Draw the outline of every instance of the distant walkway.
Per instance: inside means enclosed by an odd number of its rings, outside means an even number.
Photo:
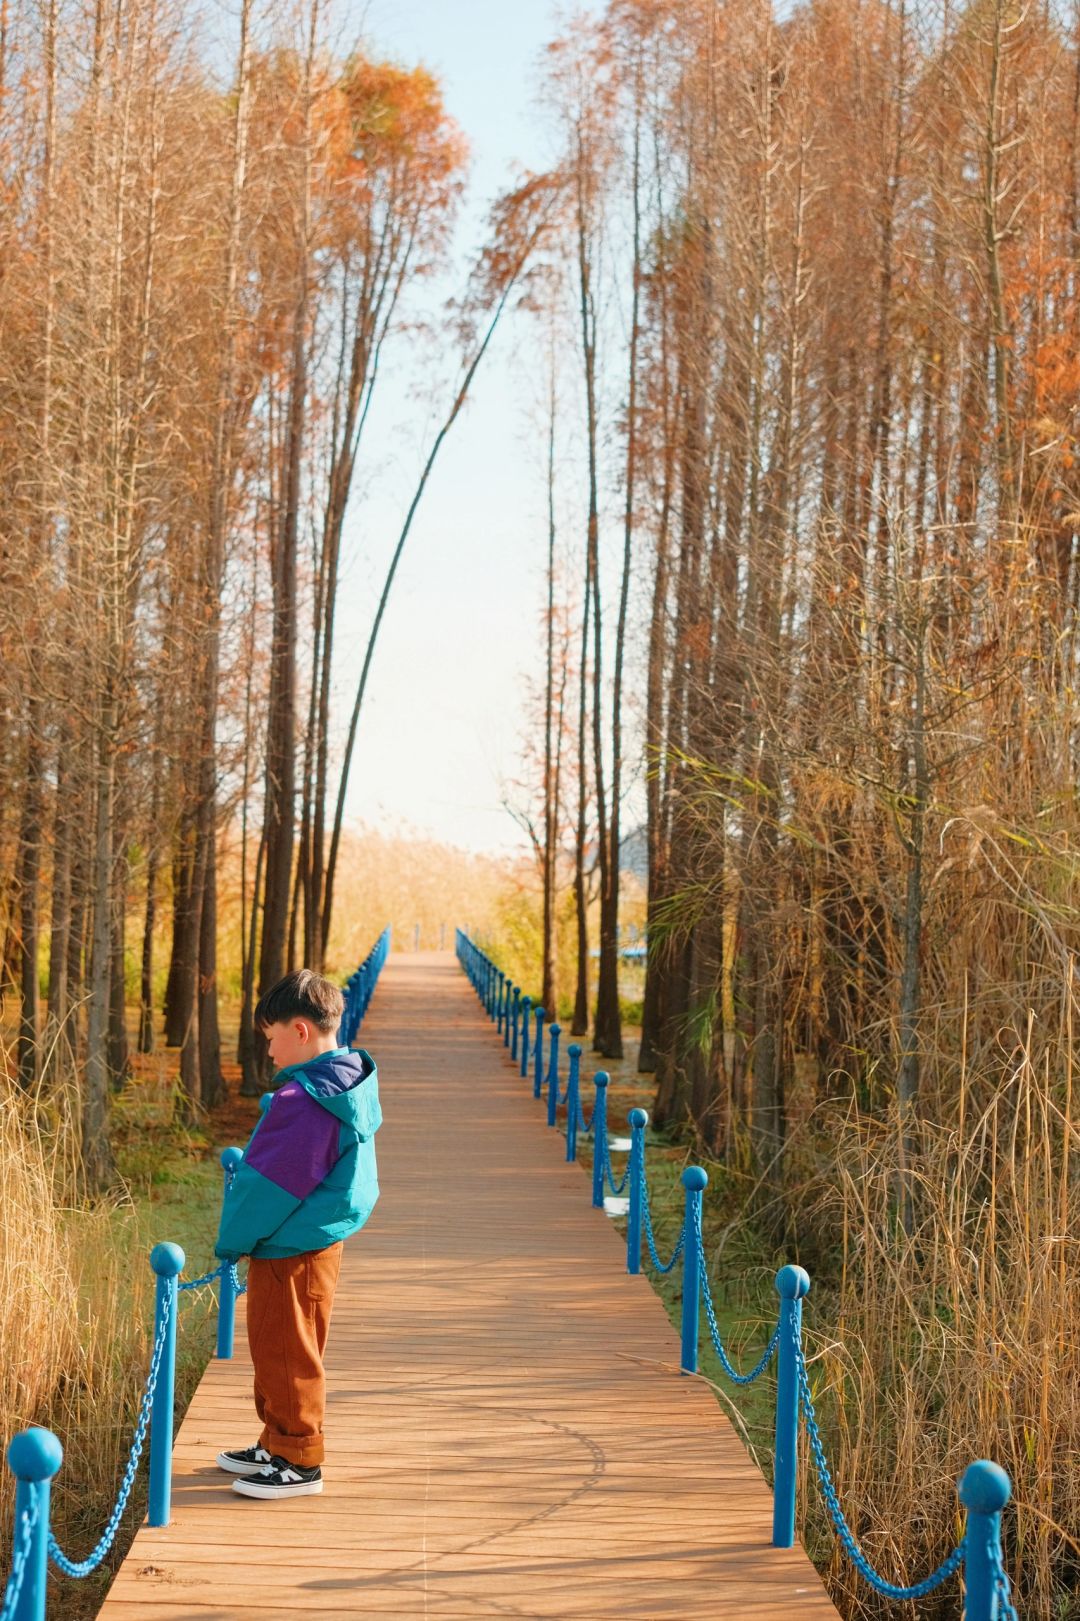
[[[361,1034],[378,1060],[385,1124],[377,1139],[383,1196],[369,1225],[347,1248],[329,1346],[328,1452],[323,1496],[270,1504],[236,1498],[212,1461],[218,1447],[249,1444],[257,1434],[242,1324],[233,1363],[211,1362],[180,1431],[176,1447],[172,1525],[140,1531],[101,1611],[104,1621],[250,1621],[267,1616],[466,1618],[699,1618],[703,1621],[835,1620],[837,1614],[803,1551],[771,1548],[771,1496],[704,1382],[678,1375],[679,1341],[646,1278],[626,1276],[624,1247],[607,1216],[591,1207],[582,1169],[564,1162],[562,1138],[545,1131],[538,1105],[499,1045],[452,953],[391,956]]]

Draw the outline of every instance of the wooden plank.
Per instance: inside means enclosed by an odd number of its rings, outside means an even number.
[[[771,1495],[705,1385],[678,1373],[678,1341],[647,1279],[626,1276],[621,1242],[606,1215],[591,1209],[586,1178],[573,1166],[484,1017],[451,954],[390,957],[364,1027],[364,1042],[378,1057],[386,1123],[377,1140],[383,1196],[367,1229],[347,1245],[328,1349],[327,1461],[323,1496],[269,1504],[236,1496],[212,1460],[219,1447],[251,1444],[256,1434],[241,1310],[236,1359],[209,1366],[176,1440],[173,1524],[140,1530],[100,1612],[105,1621],[246,1621],[257,1616],[396,1617],[664,1618],[835,1618],[836,1612],[802,1549],[771,1549]]]

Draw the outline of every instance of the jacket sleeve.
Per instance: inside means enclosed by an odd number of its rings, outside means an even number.
[[[311,1098],[298,1082],[290,1082],[277,1092],[250,1140],[225,1198],[215,1252],[219,1259],[233,1260],[251,1254],[256,1245],[272,1235],[334,1167],[339,1156],[340,1122]]]
[[[370,1054],[365,1049],[357,1049],[365,1066],[365,1076],[356,1093],[357,1109],[355,1128],[360,1141],[365,1142],[372,1138],[382,1122],[382,1116],[379,1098],[377,1068]]]

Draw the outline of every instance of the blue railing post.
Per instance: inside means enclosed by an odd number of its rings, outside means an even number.
[[[528,1075],[528,1068],[530,1033],[531,998],[526,995],[522,999],[521,1043],[520,1048],[520,1074],[523,1079]]]
[[[504,1021],[503,1038],[504,1047],[509,1051],[511,1046],[511,1021],[517,1022],[518,988],[512,984],[508,976],[506,988],[506,1013]]]
[[[681,1368],[684,1373],[696,1373],[698,1368],[698,1355],[701,1253],[700,1244],[701,1219],[700,1215],[703,1193],[708,1181],[707,1172],[700,1166],[688,1166],[682,1174],[682,1183],[686,1191],[685,1210],[685,1238],[683,1256],[682,1297],[682,1339]]]
[[[568,1048],[569,1071],[567,1087],[567,1115],[566,1160],[573,1163],[576,1159],[577,1138],[579,1115],[580,1062],[582,1050],[578,1043],[571,1043]]]
[[[780,1333],[778,1350],[775,1428],[773,1546],[786,1548],[793,1546],[795,1537],[796,1485],[800,1406],[799,1387],[799,1359],[801,1354],[802,1300],[810,1290],[810,1279],[804,1268],[786,1264],[776,1275],[775,1286],[780,1299]]]
[[[8,1446],[7,1461],[16,1481],[13,1549],[16,1557],[22,1543],[22,1515],[36,1516],[31,1536],[18,1599],[12,1612],[12,1621],[45,1621],[50,1499],[51,1481],[62,1464],[63,1452],[59,1440],[47,1429],[33,1427],[17,1434]]]
[[[558,1023],[552,1023],[549,1032],[550,1041],[549,1048],[549,1058],[547,1074],[547,1123],[550,1128],[556,1125],[556,1115],[559,1093],[559,1038],[562,1030]]]
[[[516,1063],[518,1058],[519,1027],[521,1006],[521,994],[520,987],[516,985],[513,988],[513,1001],[510,1055],[512,1062]]]
[[[174,1407],[177,1304],[177,1277],[185,1265],[184,1251],[174,1243],[158,1243],[151,1252],[150,1263],[157,1278],[155,1320],[153,1345],[156,1345],[163,1317],[167,1309],[168,1317],[163,1349],[151,1411],[150,1466],[148,1522],[151,1527],[168,1526],[170,1518]]]
[[[596,1088],[592,1126],[593,1148],[592,1203],[594,1208],[603,1208],[605,1165],[607,1153],[607,1089],[610,1078],[606,1071],[599,1071],[593,1080]]]
[[[997,1621],[1000,1613],[998,1582],[1001,1556],[1000,1535],[1000,1516],[1011,1495],[1011,1483],[1008,1475],[1001,1467],[989,1460],[979,1460],[969,1465],[959,1483],[958,1495],[967,1512],[964,1565],[966,1594],[964,1621]]]
[[[627,1270],[632,1276],[640,1273],[642,1214],[645,1174],[645,1131],[648,1121],[648,1114],[640,1108],[635,1108],[630,1111],[628,1118],[632,1133],[630,1162],[629,1205],[627,1235]]]
[[[503,971],[499,969],[498,974],[497,1005],[497,1033],[501,1035],[503,1029],[506,976]]]
[[[543,1028],[546,1015],[544,1006],[537,1006],[534,1011],[536,1026],[534,1042],[534,1079],[533,1092],[534,1098],[540,1099],[543,1082]]]
[[[216,1355],[218,1359],[232,1359],[234,1352],[235,1306],[236,1294],[233,1269],[227,1264],[223,1264],[219,1281],[217,1337]],[[220,1160],[224,1174],[223,1200],[227,1195],[233,1176],[243,1157],[242,1150],[235,1146],[222,1149]]]

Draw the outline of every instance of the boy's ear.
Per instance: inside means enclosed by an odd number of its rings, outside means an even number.
[[[296,1018],[293,1022],[293,1026],[300,1042],[305,1043],[311,1038],[312,1029],[308,1021],[301,1018]]]

